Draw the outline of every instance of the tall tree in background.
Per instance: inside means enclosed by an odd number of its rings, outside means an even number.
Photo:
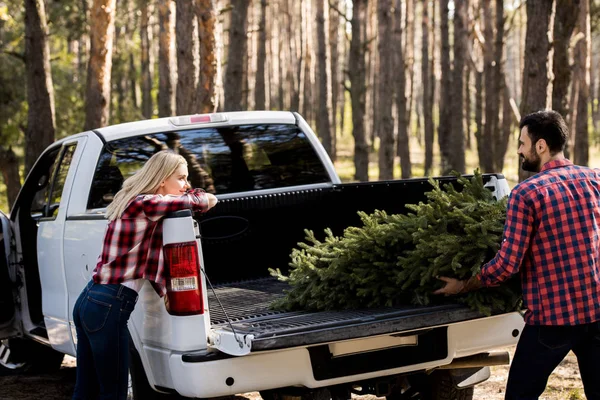
[[[141,77],[142,99],[142,114],[144,118],[148,119],[152,118],[153,112],[152,88],[153,82],[153,58],[151,53],[152,31],[150,21],[151,16],[153,13],[153,7],[149,2],[149,0],[141,0],[140,27],[141,51]]]
[[[412,167],[410,155],[409,134],[409,121],[407,108],[406,87],[407,80],[406,76],[405,59],[404,54],[406,50],[403,40],[403,34],[404,30],[402,18],[402,0],[396,0],[394,20],[395,28],[395,45],[396,49],[393,53],[395,56],[394,65],[395,63],[394,73],[395,75],[393,81],[396,82],[395,88],[396,96],[396,109],[397,121],[396,125],[397,137],[397,153],[400,159],[401,178],[405,179],[411,177],[412,173]]]
[[[264,110],[266,107],[266,103],[265,99],[266,95],[265,78],[266,50],[267,35],[266,26],[267,0],[260,0],[260,15],[259,28],[258,47],[256,69],[255,98],[255,110]]]
[[[498,101],[497,111],[502,110],[502,118],[498,117],[494,142],[494,171],[499,172],[503,170],[505,157],[509,141],[514,118],[512,112],[512,108],[510,104],[510,92],[506,83],[506,77],[504,71],[504,66],[503,51],[505,38],[504,19],[504,0],[496,0],[496,26],[495,49],[494,59],[496,64],[495,73],[495,85],[498,91],[497,97]]]
[[[392,110],[394,91],[394,87],[391,83],[393,80],[393,72],[394,68],[393,59],[393,37],[392,0],[378,0],[377,18],[379,33],[378,52],[379,50],[379,94],[378,98],[379,112],[379,123],[377,126],[379,131],[376,135],[380,138],[379,155],[379,180],[389,180],[394,178],[394,158],[395,154],[394,137],[394,121],[392,115]]]
[[[168,117],[175,114],[174,105],[173,75],[174,63],[174,48],[173,44],[174,34],[174,4],[172,0],[159,0],[158,4],[159,18],[159,52],[158,59],[159,79],[158,102],[158,111],[159,117]]]
[[[529,1],[526,3],[527,19],[526,36],[524,54],[524,64],[522,84],[522,96],[520,108],[521,116],[549,107],[551,103],[548,95],[549,73],[552,68],[552,59],[549,58],[550,42],[549,36],[553,38],[553,1]],[[531,175],[519,168],[519,180],[521,181]]]
[[[215,0],[195,0],[195,9],[198,22],[199,60],[200,67],[196,95],[198,104],[195,112],[202,113],[210,113],[216,111],[216,95],[217,61],[216,28],[217,21]]]
[[[84,130],[92,129],[108,125],[111,87],[111,80],[112,56],[114,33],[114,24],[116,0],[94,0],[91,11],[90,26],[90,37],[91,45],[88,66],[86,93],[86,114]]]
[[[465,173],[465,152],[464,119],[465,114],[464,107],[464,99],[463,95],[464,91],[464,74],[468,36],[467,27],[467,18],[468,0],[463,1],[458,1],[455,3],[454,24],[454,46],[453,79],[451,87],[452,92],[451,109],[453,123],[450,137],[448,141],[448,146],[450,149],[448,168],[461,173]]]
[[[423,106],[425,150],[424,173],[425,176],[430,175],[433,165],[434,124],[433,117],[433,98],[431,74],[430,68],[434,67],[429,63],[430,57],[429,45],[430,41],[429,34],[430,29],[429,6],[429,0],[423,0],[422,5],[422,50],[421,67],[423,87]]]
[[[25,176],[46,147],[54,141],[55,135],[54,92],[50,66],[48,38],[48,31],[45,8],[43,0],[25,0],[25,60],[26,66],[28,113],[25,134]]]
[[[448,13],[449,15],[448,0],[441,0],[440,7],[440,38],[441,42],[440,57],[441,69],[440,92],[440,106],[439,104],[440,115],[438,129],[438,141],[440,152],[440,171],[445,174],[451,170],[450,163],[450,151],[449,142],[452,130],[452,122],[456,123],[456,119],[452,115],[452,111],[451,107],[452,101],[452,70],[450,60],[449,21]]]
[[[364,22],[367,6],[367,0],[354,0],[351,27],[352,36],[350,49],[348,73],[351,86],[350,93],[351,97],[354,146],[355,179],[359,181],[368,181],[369,148],[368,146],[365,128],[366,96],[366,70],[363,37]]]
[[[499,98],[495,71],[497,66],[494,59],[495,53],[493,10],[487,2],[481,2],[480,5],[482,9],[485,41],[483,47],[484,69],[485,112],[482,142],[481,143],[482,153],[479,158],[481,167],[483,172],[494,172],[494,140],[498,117],[498,104]]]
[[[176,0],[176,31],[177,75],[176,98],[176,114],[181,115],[192,114],[196,112],[195,106],[196,92],[196,71],[195,64],[196,56],[194,49],[195,26],[194,21],[195,15],[193,2],[189,0]]]
[[[224,111],[237,111],[242,110],[242,105],[244,73],[245,55],[247,52],[247,39],[246,35],[247,29],[247,17],[249,4],[249,0],[231,0],[231,14],[229,32],[229,47],[228,51],[226,71],[224,79],[224,89],[225,93],[224,104]]]
[[[328,42],[328,29],[327,27],[329,18],[328,13],[329,7],[324,7],[324,3],[328,0],[316,0],[316,21],[317,31],[318,53],[317,57],[318,67],[318,76],[319,110],[316,114],[317,126],[317,132],[325,149],[330,156],[333,154],[333,144],[330,117],[332,113],[331,94],[331,78],[330,73],[331,69]]]
[[[578,39],[573,56],[577,59],[575,75],[576,79],[576,85],[577,106],[573,108],[573,117],[575,129],[571,131],[574,136],[574,155],[573,160],[576,164],[583,165],[588,165],[589,161],[589,143],[588,120],[589,114],[588,107],[590,79],[591,40],[590,25],[590,9],[589,0],[581,0],[581,4],[577,24],[577,35]]]

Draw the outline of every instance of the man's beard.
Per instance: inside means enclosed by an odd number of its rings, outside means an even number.
[[[521,166],[524,171],[533,172],[540,172],[541,168],[541,160],[539,156],[533,151],[529,153],[529,159],[523,156],[522,159],[522,164]]]

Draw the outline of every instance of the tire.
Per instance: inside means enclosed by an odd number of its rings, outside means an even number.
[[[472,400],[474,392],[473,387],[460,389],[455,386],[451,376],[446,371],[437,371],[429,375],[421,374],[409,376],[408,382],[410,383],[410,387],[404,394],[397,391],[393,392],[385,398],[388,400],[403,400],[407,399],[416,400]]]
[[[57,351],[52,348],[29,339],[13,338],[11,339],[3,339],[0,343],[0,376],[16,375],[25,373],[34,374],[48,373],[55,372],[60,369],[64,356],[64,354]]]

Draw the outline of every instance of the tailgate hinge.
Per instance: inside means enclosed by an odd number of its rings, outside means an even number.
[[[249,334],[245,335],[235,334],[231,332],[219,330],[220,331],[210,330],[208,337],[209,346],[213,347],[224,353],[235,356],[243,356],[249,354],[251,351],[251,346],[254,335]]]

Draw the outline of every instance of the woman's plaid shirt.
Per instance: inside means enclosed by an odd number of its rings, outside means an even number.
[[[104,239],[103,249],[94,272],[93,279],[96,283],[112,284],[141,278],[148,279],[158,294],[162,297],[166,293],[164,264],[162,248],[162,217],[168,213],[183,209],[191,209],[201,212],[208,211],[208,200],[204,191],[200,189],[195,189],[182,196],[140,195],[130,202],[121,217],[110,222],[107,227]]]
[[[485,287],[504,281],[521,269],[524,304],[527,310],[524,320],[531,325],[574,325],[590,323],[600,320],[600,170],[574,166],[568,159],[549,161],[543,167],[541,172],[517,185],[512,191],[508,203],[507,217],[504,229],[504,241],[496,257],[482,268],[479,278]]]

